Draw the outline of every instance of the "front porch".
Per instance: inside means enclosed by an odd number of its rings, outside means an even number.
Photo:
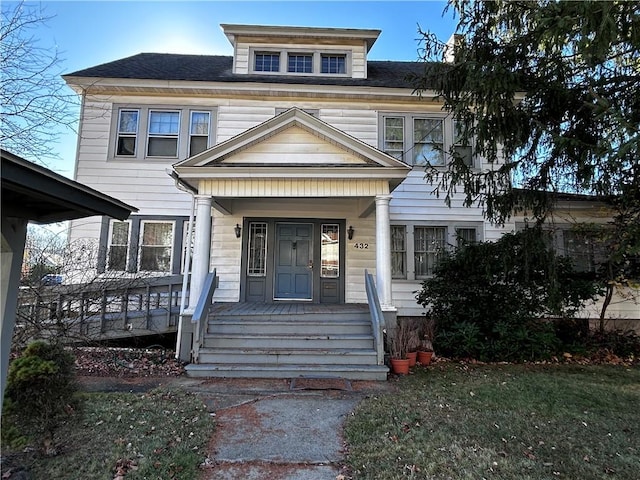
[[[358,380],[385,380],[389,369],[379,362],[369,307],[365,304],[314,304],[305,302],[249,303],[214,303],[203,327],[202,344],[198,351],[196,362],[185,367],[189,376],[198,377],[233,377],[272,378],[331,377]]]

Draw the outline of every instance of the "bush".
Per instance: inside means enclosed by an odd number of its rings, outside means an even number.
[[[74,358],[62,345],[38,341],[29,345],[24,351],[21,356],[12,362],[8,371],[3,420],[8,422],[14,436],[18,431],[23,435],[41,443],[47,453],[53,452],[53,439],[55,431],[75,407],[75,395],[77,387],[73,370]]]
[[[466,245],[449,254],[445,253],[431,278],[424,281],[416,297],[417,301],[426,308],[426,314],[436,321],[436,348],[442,354],[455,357],[469,357],[492,361],[515,361],[541,359],[555,354],[561,345],[552,322],[544,320],[551,317],[570,318],[581,308],[585,301],[594,298],[598,292],[597,285],[591,280],[583,277],[574,271],[570,260],[556,255],[545,232],[537,227],[505,235],[499,241]]]

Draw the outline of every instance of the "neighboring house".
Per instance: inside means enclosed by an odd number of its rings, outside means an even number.
[[[135,208],[75,181],[71,180],[4,150],[0,150],[1,158],[1,211],[2,223],[1,284],[2,288],[0,296],[2,311],[1,346],[2,357],[0,373],[1,382],[0,403],[3,398],[13,330],[15,323],[18,292],[28,223],[33,222],[43,224],[99,215],[124,221]]]
[[[424,164],[443,165],[448,161],[439,149],[455,145],[473,168],[490,168],[481,158],[473,157],[470,145],[457,144],[456,125],[428,93],[418,97],[406,75],[420,73],[424,67],[420,62],[370,61],[366,58],[381,31],[359,29],[221,25],[234,50],[233,57],[145,53],[64,75],[65,81],[83,98],[76,178],[139,207],[139,213],[124,222],[101,218],[71,224],[71,239],[97,238],[102,246],[98,271],[113,270],[181,274],[189,241],[190,215],[195,212],[194,252],[188,313],[192,313],[209,271],[216,269],[218,280],[214,302],[239,304],[348,306],[366,304],[365,270],[374,273],[382,310],[387,319],[423,314],[414,297],[421,281],[431,275],[440,250],[457,244],[459,237],[473,241],[494,240],[515,228],[514,222],[497,228],[484,220],[481,208],[463,208],[461,195],[448,208],[424,181]],[[233,375],[265,374],[216,366],[208,374]],[[187,340],[180,355],[198,361],[198,347]],[[237,348],[256,351],[256,343],[247,341]],[[317,321],[315,333],[322,336],[325,319]],[[182,334],[191,339],[189,325],[184,321]],[[253,363],[274,363],[273,358],[262,357]]]

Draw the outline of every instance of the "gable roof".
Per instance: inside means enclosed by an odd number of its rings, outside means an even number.
[[[426,67],[433,64],[423,62],[391,61],[367,61],[367,78],[327,77],[319,76],[232,74],[233,56],[165,54],[155,53],[141,53],[133,56],[77,71],[63,76],[65,78],[76,77],[183,81],[222,82],[250,82],[283,84],[357,86],[401,88],[415,88],[410,75],[422,75]]]
[[[411,167],[376,148],[353,137],[298,108],[294,107],[199,154],[175,164],[174,169],[182,179],[229,178],[280,178],[284,177],[307,178],[338,178],[347,179],[362,178],[387,180],[393,189],[405,178]],[[288,162],[271,163],[261,160],[266,156],[253,148],[286,131],[291,128],[297,128],[320,139],[320,144],[324,145],[330,159],[321,163],[310,161],[304,152],[290,154],[296,161]],[[239,161],[231,161],[232,156],[238,157],[243,152],[249,152],[250,160],[246,157]],[[336,152],[345,152],[343,156]],[[282,157],[288,154],[284,151]]]

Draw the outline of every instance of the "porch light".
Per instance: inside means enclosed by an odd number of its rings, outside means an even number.
[[[234,230],[236,238],[240,238],[241,236],[242,229],[240,225],[238,224],[235,225]]]
[[[347,231],[348,235],[348,239],[351,240],[353,239],[354,233],[354,228],[350,225]]]

